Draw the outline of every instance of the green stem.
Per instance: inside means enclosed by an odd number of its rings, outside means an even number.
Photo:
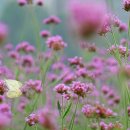
[[[32,107],[32,109],[30,113],[32,113],[34,110],[38,100],[40,95],[37,95],[37,96],[34,103]],[[25,123],[24,128],[23,130],[26,130],[27,126],[27,123]]]
[[[73,127],[76,114],[78,105],[79,99],[78,97],[78,100],[76,104],[75,110],[70,122],[69,129],[69,130],[73,130]]]
[[[63,118],[64,110],[63,106],[64,108],[63,104],[64,106],[63,101],[63,95],[62,98],[62,111],[61,109],[62,115],[61,113],[62,117],[61,115],[62,126],[62,130],[64,129],[64,119]]]
[[[111,32],[114,42],[115,47],[117,44],[116,38],[114,33],[112,29],[111,28]]]
[[[130,14],[129,14],[128,27],[128,39],[130,39]]]

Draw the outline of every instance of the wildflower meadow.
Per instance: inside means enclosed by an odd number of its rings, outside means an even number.
[[[0,0],[0,84],[0,130],[130,130],[130,48],[130,0]]]

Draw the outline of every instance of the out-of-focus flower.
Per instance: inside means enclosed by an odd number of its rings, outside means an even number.
[[[14,77],[14,76],[11,69],[10,69],[6,66],[0,66],[0,76],[3,80],[3,76],[5,79],[5,77],[9,79],[13,79]]]
[[[62,49],[68,45],[63,41],[62,37],[57,35],[58,36],[53,36],[48,38],[46,42],[47,46],[52,49],[56,51],[58,51]]]
[[[84,106],[83,105],[82,111],[86,117],[93,117],[94,115],[95,108],[92,106],[88,104]]]
[[[3,103],[4,104],[0,104],[0,113],[1,113],[8,117],[9,118],[13,117],[12,116],[11,107],[10,108],[9,104]]]
[[[36,4],[40,6],[42,6],[44,4],[44,0],[35,0]]]
[[[39,124],[43,127],[49,130],[57,130],[58,129],[57,126],[56,117],[57,119],[55,112],[52,111],[47,108],[43,108],[45,109],[40,110],[38,114],[39,116]]]
[[[17,0],[18,4],[21,6],[23,6],[27,4],[28,3],[27,0]]]
[[[126,24],[124,23],[120,23],[119,28],[119,32],[123,32],[127,31],[128,28]]]
[[[34,52],[35,51],[35,47],[26,41],[24,41],[20,43],[16,46],[16,51],[20,52],[21,51],[25,52],[26,53]]]
[[[6,24],[0,22],[0,44],[2,42],[7,38],[8,34],[8,28]]]
[[[88,83],[74,82],[73,82],[71,86],[71,88],[72,92],[76,94],[80,97],[85,97],[86,94],[92,91],[93,87],[92,89],[93,86],[92,85]]]
[[[98,32],[101,36],[106,34],[107,33],[111,31],[111,27],[112,23],[111,19],[111,15],[106,14],[104,17],[103,21],[102,22],[101,27],[100,27]]]
[[[21,97],[20,100],[19,104],[17,109],[18,109],[19,112],[24,112],[24,110],[26,106],[29,102],[29,100],[25,97]]]
[[[32,89],[33,90],[37,92],[37,93],[41,93],[42,91],[42,82],[39,80],[35,80],[29,79],[31,80],[28,80],[22,88],[23,95],[24,94],[25,94],[30,90]]]
[[[85,65],[83,65],[83,61],[82,57],[74,56],[76,57],[70,58],[68,60],[71,66],[72,65],[73,66],[74,65],[82,67]]]
[[[9,44],[6,44],[4,48],[8,51],[11,51],[13,48],[13,44],[11,43],[7,43]]]
[[[120,42],[120,44],[124,46],[128,43],[127,39],[123,38],[122,38]]]
[[[118,17],[114,16],[112,20],[113,26],[115,27],[119,27],[121,22]]]
[[[16,51],[10,51],[8,54],[9,57],[16,60],[20,58],[20,56],[18,52]]]
[[[43,20],[43,23],[46,24],[58,24],[62,21],[56,16],[51,16]]]
[[[122,126],[119,122],[106,124],[105,122],[101,121],[100,124],[101,130],[111,130],[115,129],[122,130]]]
[[[3,103],[5,100],[5,96],[1,95],[0,96],[0,103]]]
[[[97,3],[88,3],[72,2],[70,8],[72,16],[73,24],[73,25],[76,24],[75,27],[79,34],[84,37],[88,37],[98,32],[98,31],[102,25],[106,13],[106,9],[104,4],[102,2],[101,4]],[[106,20],[105,21],[106,23]]]
[[[1,130],[10,125],[11,121],[11,119],[2,113],[0,113],[0,128]]]
[[[7,90],[7,89],[3,80],[0,80],[0,95],[3,95]]]
[[[123,0],[124,4],[123,2],[124,6],[124,10],[126,11],[130,11],[130,0]]]
[[[25,118],[27,119],[25,119],[29,126],[32,126],[36,124],[37,122],[38,124],[38,115],[33,113],[31,114],[27,117]]]
[[[48,30],[44,30],[40,32],[40,36],[44,38],[47,38],[51,35],[49,31]]]
[[[98,104],[95,106],[94,106],[87,104],[88,105],[84,105],[82,109],[82,111],[86,117],[94,117],[107,118],[112,116],[116,116],[116,112],[115,114],[111,109],[107,108],[106,108],[103,106]]]
[[[21,57],[21,65],[24,67],[32,67],[34,64],[34,60],[32,56],[30,55],[25,55]]]
[[[124,57],[127,55],[128,57],[129,55],[129,49],[128,52],[126,47],[122,45],[117,45],[119,46],[112,45],[108,50],[109,53],[113,55],[116,53],[117,50],[121,56]]]
[[[58,84],[57,87],[56,85],[54,89],[57,93],[62,94],[69,92],[67,91],[70,90],[70,87],[69,87],[64,84]]]

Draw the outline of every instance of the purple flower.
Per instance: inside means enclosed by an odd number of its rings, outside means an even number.
[[[103,4],[91,3],[87,3],[73,2],[70,7],[71,9],[72,18],[74,27],[82,37],[88,37],[96,33],[97,33],[101,26],[105,16],[106,12],[105,5]]]
[[[57,116],[56,117],[55,111],[50,110],[47,108],[45,108],[43,109],[38,112],[39,118],[39,122],[41,126],[49,130],[57,130],[58,128],[57,129],[57,124],[56,120]]]
[[[46,24],[58,24],[62,21],[56,16],[51,16],[43,20],[43,23]]]
[[[68,45],[63,41],[62,37],[57,35],[58,36],[53,36],[48,38],[46,42],[47,46],[52,49],[56,51],[58,51],[62,49]]]
[[[69,92],[67,91],[70,90],[70,87],[65,85],[66,84],[58,84],[57,87],[56,85],[54,89],[57,93],[62,94]]]
[[[125,11],[130,11],[130,0],[123,0],[124,8]]]
[[[35,0],[35,1],[38,6],[42,6],[44,4],[44,0]]]
[[[40,36],[44,38],[47,38],[51,35],[49,31],[48,30],[44,30],[40,32]]]
[[[31,126],[36,125],[34,124],[38,123],[38,115],[33,113],[31,114],[27,117],[25,118],[27,119],[25,119],[28,125]]]
[[[0,22],[0,44],[2,42],[7,38],[8,34],[8,28],[6,24]]]
[[[18,4],[21,6],[23,6],[27,4],[28,3],[27,0],[17,0]]]
[[[71,86],[71,88],[72,92],[76,94],[80,97],[85,97],[86,93],[87,95],[88,89],[89,89],[88,84],[83,83],[79,82],[73,82]]]

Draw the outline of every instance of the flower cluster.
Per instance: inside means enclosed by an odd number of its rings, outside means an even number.
[[[22,88],[23,95],[24,94],[26,94],[29,90],[33,90],[37,93],[41,93],[42,91],[42,82],[39,80],[33,80],[31,79],[27,81],[26,82]]]
[[[48,38],[46,42],[47,46],[52,49],[56,51],[58,51],[62,49],[68,45],[63,41],[62,37],[57,35],[58,36],[53,36]]]
[[[114,113],[111,109],[107,108],[106,108],[103,106],[98,104],[98,105],[93,106],[89,104],[85,105],[84,105],[82,109],[83,114],[87,117],[90,118],[94,118],[92,117],[99,118],[108,118],[116,115],[116,113]]]

